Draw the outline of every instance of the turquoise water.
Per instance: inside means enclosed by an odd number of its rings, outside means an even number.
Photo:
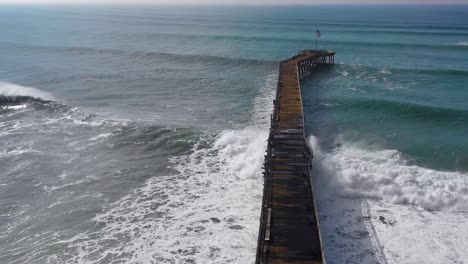
[[[389,147],[400,149],[426,166],[449,170],[467,170],[468,141],[464,137],[467,133],[467,92],[463,84],[467,81],[468,27],[465,8],[447,7],[409,7],[313,7],[220,8],[210,7],[192,9],[168,7],[150,7],[145,9],[134,7],[2,7],[2,76],[10,82],[32,84],[48,81],[53,82],[48,89],[53,92],[67,93],[63,86],[69,86],[63,76],[74,77],[81,87],[66,87],[70,90],[86,89],[91,92],[88,96],[94,98],[94,93],[101,93],[105,97],[111,88],[95,89],[96,85],[113,86],[117,75],[129,82],[129,78],[153,78],[152,72],[164,73],[166,78],[194,78],[222,74],[226,82],[222,85],[198,82],[207,92],[225,90],[241,94],[228,103],[230,109],[241,107],[254,96],[246,80],[253,80],[255,74],[248,66],[258,71],[274,68],[275,62],[289,56],[302,49],[314,47],[314,31],[317,27],[325,34],[319,48],[337,50],[337,66],[327,78],[319,77],[318,83],[326,85],[323,98],[337,103],[336,120],[348,130],[345,134],[369,133],[365,137]],[[100,79],[111,83],[98,84],[80,77],[91,73],[104,76]],[[171,66],[187,65],[191,71],[166,73]],[[197,58],[210,64],[201,69],[196,65],[190,66]],[[230,80],[235,79],[236,85],[245,86],[244,91],[231,88]],[[130,107],[135,111],[150,110],[158,106]],[[80,98],[86,104],[102,104],[86,98]],[[126,70],[137,73],[132,76],[122,76]],[[48,75],[43,71],[52,71],[59,76]],[[162,56],[157,65],[153,63],[157,56]],[[151,120],[154,113],[143,113]],[[34,73],[25,77],[24,70]],[[229,65],[225,71],[219,64]],[[155,80],[161,87],[163,82]],[[74,96],[68,100],[79,100]]]
[[[323,69],[302,84],[307,133],[317,155],[314,176],[317,183],[330,178],[339,186],[332,190],[345,200],[366,199],[383,202],[391,218],[399,215],[394,206],[456,215],[463,219],[468,199],[468,10],[467,6],[387,6],[175,7],[153,6],[0,6],[0,223],[0,263],[253,263],[262,190],[261,170],[277,76],[279,61],[305,49],[315,49],[315,29],[323,32],[317,48],[336,50],[335,66]],[[373,249],[366,236],[354,240],[362,242],[362,250],[349,249],[339,254],[336,231],[347,223],[325,222],[323,231],[329,263],[341,263],[343,255],[355,263],[375,263]],[[383,255],[397,263],[420,263],[438,259],[440,263],[455,259],[461,263],[468,258],[468,252],[448,246],[435,257],[423,251],[415,258],[404,254],[392,255],[397,249],[390,243]],[[323,217],[333,215],[325,209],[329,198],[318,196]],[[383,231],[376,226],[377,233],[385,239],[400,231]]]

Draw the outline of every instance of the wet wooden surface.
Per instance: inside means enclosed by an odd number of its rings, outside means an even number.
[[[272,116],[267,153],[265,157],[265,177],[263,201],[256,263],[325,263],[323,256],[313,194],[310,178],[310,173],[312,154],[305,142],[304,119],[303,107],[300,86],[300,78],[310,75],[316,67],[326,63],[333,63],[334,52],[328,52],[303,51],[298,55],[280,63],[280,68],[274,114]]]

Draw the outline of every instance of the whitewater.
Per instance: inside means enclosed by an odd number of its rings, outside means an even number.
[[[93,232],[85,232],[63,240],[57,240],[54,244],[64,246],[71,255],[53,254],[46,258],[46,263],[100,263],[115,259],[132,263],[175,263],[188,261],[218,263],[248,263],[254,259],[263,183],[261,171],[268,133],[268,125],[276,83],[276,75],[270,75],[256,96],[250,125],[240,130],[229,130],[202,135],[199,142],[194,144],[189,155],[170,158],[170,165],[177,174],[151,178],[141,186],[110,205],[91,219],[99,229]],[[310,136],[308,142],[314,151],[314,188],[317,192],[319,212],[328,263],[375,263],[376,258],[380,263],[438,263],[451,260],[462,263],[468,256],[466,248],[458,245],[468,240],[467,223],[468,173],[436,171],[408,164],[397,150],[367,150],[361,146],[349,143],[342,144],[331,152],[322,151],[317,137]],[[0,87],[4,98],[31,98],[20,102],[21,108],[3,108],[9,111],[31,111],[31,103],[44,102],[54,97],[38,89],[4,82]],[[78,109],[71,109],[64,118],[79,126],[99,126],[110,121],[86,122],[74,115],[82,115]],[[35,150],[18,148],[1,152],[2,159],[33,153],[46,154]],[[49,196],[59,189],[74,187],[88,180],[82,180],[48,188],[43,186]],[[104,141],[115,133],[103,133],[88,139],[89,143]],[[39,252],[32,251],[21,260],[33,261]],[[57,201],[46,208],[61,207],[65,202]],[[13,132],[2,126],[2,136]],[[113,126],[124,126],[123,122],[113,121]],[[427,237],[428,232],[438,233],[437,237]],[[16,232],[15,226],[10,226],[6,232]],[[63,173],[59,178],[66,179],[68,175]],[[48,124],[58,122],[49,119]],[[15,125],[14,130],[22,128]]]
[[[110,204],[109,208],[90,219],[99,229],[93,232],[84,232],[65,239],[58,238],[56,233],[52,234],[52,246],[63,246],[67,254],[59,253],[50,255],[45,258],[40,257],[42,245],[36,245],[33,250],[15,261],[8,254],[1,257],[12,263],[28,262],[37,259],[49,263],[100,263],[115,259],[132,263],[174,263],[191,261],[217,263],[240,263],[249,262],[254,258],[262,191],[262,178],[261,169],[268,131],[268,124],[276,82],[276,76],[271,74],[260,88],[252,114],[253,118],[251,125],[239,130],[225,130],[218,133],[205,133],[193,146],[188,155],[170,158],[169,166],[177,173],[146,180],[143,186],[134,190],[129,194]],[[33,111],[37,104],[48,104],[53,96],[35,88],[3,82],[0,87],[1,95],[7,105],[1,107],[6,111]],[[121,121],[95,120],[89,121],[79,109],[74,108],[66,111],[64,116],[52,119],[48,118],[44,124],[48,126],[64,120],[70,121],[75,126],[97,126],[100,131],[104,124],[111,123],[112,128],[122,129],[128,125]],[[65,172],[57,176],[63,184],[50,187],[43,182],[36,184],[45,190],[50,199],[58,198],[44,210],[51,210],[62,207],[70,201],[62,201],[63,197],[56,197],[58,190],[74,188],[97,179],[89,179],[65,181],[71,177]],[[19,147],[12,150],[5,150],[0,154],[3,159],[35,153],[45,155],[49,154],[29,148]],[[32,124],[16,124],[10,125],[5,121],[2,125],[2,135],[5,136],[26,128]],[[88,138],[85,146],[79,148],[88,148],[115,135],[115,131]],[[28,218],[8,227],[3,237],[14,234]],[[23,251],[15,242],[8,250]],[[17,102],[13,99],[22,97],[21,107],[13,107]],[[19,216],[25,213],[27,208],[14,212]],[[13,172],[8,171],[2,175],[7,176]],[[76,200],[82,200],[84,196],[78,196]],[[69,146],[78,143],[72,141]]]
[[[314,182],[317,193],[321,222],[322,234],[325,238],[325,249],[332,257],[327,260],[331,263],[388,263],[438,263],[445,262],[464,263],[468,258],[468,250],[463,246],[468,240],[467,208],[468,190],[467,173],[456,173],[430,170],[416,166],[408,165],[397,150],[367,150],[360,146],[347,143],[330,153],[324,153],[321,149],[319,141],[315,136],[309,136],[309,144],[314,150],[314,159],[313,164],[315,172]],[[339,256],[332,251],[340,251]]]
[[[468,38],[468,10],[460,7],[364,7],[334,6],[312,7],[144,7],[52,6],[48,7],[2,6],[0,10],[0,142],[0,263],[253,263],[255,258],[263,184],[262,170],[277,80],[279,61],[315,45],[315,28],[322,32],[319,48],[336,50],[336,65],[318,73],[302,83],[307,140],[314,152],[312,177],[326,260],[330,264],[421,263],[468,263],[468,140],[467,91],[463,85],[468,82],[466,42]]]

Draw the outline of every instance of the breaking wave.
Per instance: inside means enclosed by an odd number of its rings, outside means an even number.
[[[0,104],[9,103],[21,103],[32,99],[36,99],[49,101],[50,100],[54,100],[54,97],[50,94],[46,92],[40,90],[36,88],[24,86],[6,82],[0,82]]]
[[[143,187],[136,188],[120,199],[111,204],[92,219],[98,229],[79,234],[69,239],[57,242],[57,246],[66,247],[70,255],[54,254],[48,257],[48,263],[102,263],[114,260],[122,262],[140,263],[251,263],[255,258],[255,252],[258,233],[258,220],[260,213],[263,180],[261,172],[267,142],[269,117],[271,112],[277,75],[272,73],[266,80],[262,80],[253,107],[251,124],[243,128],[205,133],[195,140],[191,150],[188,154],[172,156],[169,161],[169,167],[174,173],[148,178]]]
[[[317,137],[311,136],[308,141],[314,150],[315,165],[322,174],[319,178],[319,185],[324,185],[334,190],[333,195],[339,195],[352,198],[368,198],[382,200],[397,204],[410,204],[431,211],[447,210],[452,211],[468,211],[468,174],[460,172],[454,172],[438,171],[409,164],[398,150],[369,150],[349,144],[344,144],[338,149],[331,153],[321,152]]]
[[[66,263],[100,263],[110,259],[134,263],[145,263],[153,261],[160,263],[249,263],[254,257],[257,232],[257,220],[262,192],[260,168],[263,160],[266,132],[252,127],[239,131],[225,131],[215,139],[207,137],[194,146],[192,154],[185,156],[171,159],[171,167],[177,171],[176,175],[150,178],[144,187],[137,189],[110,206],[109,210],[95,217],[93,221],[104,228],[98,232],[78,235],[71,240],[62,242],[68,244],[69,250],[76,252],[72,259],[68,259]],[[56,255],[49,257],[49,262],[59,261],[63,256]],[[213,147],[206,148],[207,143]]]

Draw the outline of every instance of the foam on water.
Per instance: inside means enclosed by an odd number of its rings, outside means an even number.
[[[99,240],[87,240],[83,243],[77,243],[77,250],[81,251],[73,261],[84,262],[99,262],[114,258],[134,263],[147,263],[153,261],[160,263],[192,262],[199,263],[248,263],[254,258],[258,216],[261,197],[261,176],[259,172],[263,159],[265,132],[254,128],[248,128],[241,131],[225,131],[216,139],[212,148],[194,147],[194,152],[190,155],[172,160],[173,167],[179,174],[172,176],[151,178],[143,188],[136,190],[111,206],[109,210],[95,218],[96,223],[105,227],[97,234],[89,234],[101,236]],[[93,260],[93,255],[99,256]]]
[[[5,106],[1,107],[4,109],[13,110],[19,110],[27,108],[27,105],[25,104],[21,104],[21,105]]]
[[[385,69],[380,70],[379,73],[386,74],[391,74],[391,71],[388,70],[384,68]]]
[[[112,135],[112,133],[104,133],[100,134],[96,136],[89,139],[89,140],[94,141],[107,138],[108,137]]]
[[[264,159],[269,120],[277,75],[273,74],[258,84],[259,88],[252,112],[252,125],[238,130],[226,130],[219,133],[206,133],[193,147],[191,154],[170,159],[170,167],[177,172],[173,175],[150,178],[142,188],[135,189],[93,219],[100,228],[94,232],[88,232],[58,243],[67,246],[74,253],[72,258],[56,255],[49,256],[48,263],[57,263],[65,261],[71,263],[101,263],[116,260],[132,263],[248,263],[254,262],[258,230],[258,223],[263,189],[261,169]]]
[[[369,151],[346,143],[335,153],[322,157],[321,165],[327,172],[329,185],[347,197],[363,197],[375,199],[381,199],[393,203],[414,205],[427,210],[441,210],[468,211],[468,174],[459,172],[449,172],[437,171],[408,164],[397,150],[381,150]],[[312,138],[308,141],[312,144],[317,140]]]
[[[308,143],[314,148],[314,185],[317,192],[319,213],[328,263],[408,263],[464,263],[468,258],[468,251],[465,246],[468,241],[468,175],[464,173],[437,171],[408,164],[397,150],[369,150],[355,145],[345,144],[330,154],[321,151],[317,137],[311,136]]]

